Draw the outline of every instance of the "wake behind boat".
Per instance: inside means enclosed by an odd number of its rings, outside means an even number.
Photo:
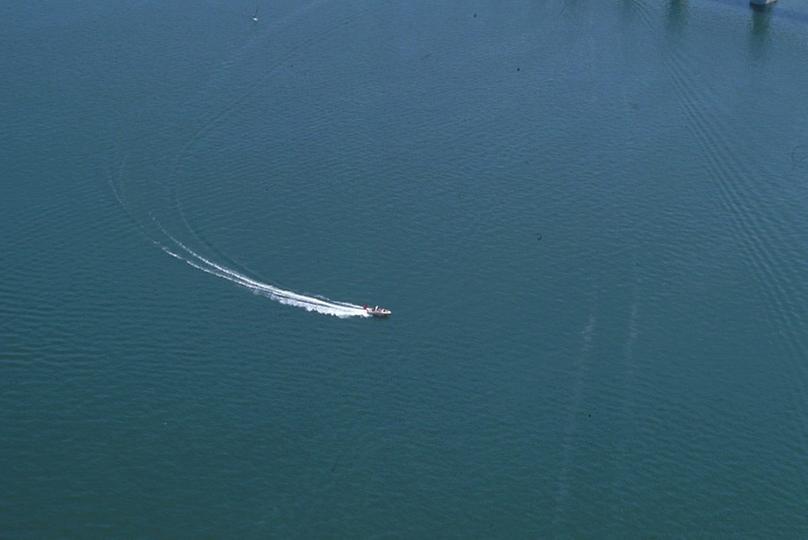
[[[364,308],[367,313],[373,317],[378,318],[386,318],[390,316],[392,312],[388,309],[379,306],[371,307],[365,305]]]

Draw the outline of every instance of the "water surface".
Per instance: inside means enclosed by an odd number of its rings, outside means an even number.
[[[142,1],[107,3],[11,3],[0,8],[3,84],[0,88],[0,231],[0,459],[4,464],[0,527],[7,537],[288,537],[805,536],[808,532],[808,367],[806,178],[808,174],[808,8],[789,0],[762,14],[733,1],[304,2],[286,0],[262,5],[257,24],[252,3]],[[386,322],[353,316],[328,301],[388,305],[395,314]]]

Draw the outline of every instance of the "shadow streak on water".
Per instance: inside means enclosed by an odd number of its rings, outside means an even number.
[[[668,4],[667,17],[666,15],[668,31],[673,32],[681,32],[686,25],[689,10],[688,7],[688,0],[671,0]]]
[[[751,26],[749,36],[749,42],[750,52],[754,60],[765,60],[765,54],[771,39],[771,23],[773,10],[768,8],[762,9],[753,9],[751,16]]]

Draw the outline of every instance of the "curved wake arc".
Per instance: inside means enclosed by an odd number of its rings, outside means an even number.
[[[160,227],[163,232],[180,249],[176,251],[158,243],[164,252],[199,270],[234,283],[249,290],[255,294],[261,295],[283,304],[301,308],[311,312],[334,316],[340,318],[361,317],[366,318],[370,316],[363,307],[358,305],[310,296],[290,291],[253,279],[225,266],[216,263],[197,253]]]
[[[174,159],[167,179],[158,179],[155,184],[168,191],[170,208],[179,218],[179,223],[194,237],[189,239],[183,232],[178,234],[210,258],[204,256],[176,238],[163,227],[147,207],[145,215],[130,205],[123,186],[123,175],[128,156],[127,152],[116,169],[110,172],[109,183],[115,198],[123,210],[144,236],[164,252],[194,268],[228,281],[274,301],[318,313],[343,318],[357,317],[366,318],[371,316],[362,306],[289,291],[248,276],[231,267],[237,265],[197,235],[186,216],[179,198],[177,180],[181,166],[196,145],[227,120],[230,114],[244,106],[273,74],[311,46],[321,43],[326,36],[340,31],[355,18],[371,10],[370,8],[350,13],[340,19],[320,19],[327,22],[327,27],[318,32],[299,32],[293,23],[324,4],[334,4],[329,0],[308,0],[305,4],[297,7],[289,14],[274,21],[272,35],[276,36],[279,29],[291,29],[290,37],[295,37],[290,46],[273,55],[262,76],[212,114],[203,116],[199,125],[182,145]],[[229,79],[229,68],[237,61],[244,61],[248,67],[265,56],[260,45],[265,42],[266,31],[250,38],[246,44],[236,49],[231,59],[213,74],[199,93],[201,104],[208,104],[208,89],[212,88],[218,92],[224,90]],[[148,221],[148,217],[158,227],[159,234]],[[343,11],[337,2],[335,6],[339,13]],[[310,36],[300,40],[301,34]]]

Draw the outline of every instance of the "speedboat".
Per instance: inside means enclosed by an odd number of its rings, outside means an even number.
[[[373,317],[378,318],[386,318],[391,315],[391,311],[385,308],[377,306],[373,307],[372,308],[366,305],[364,308],[367,313]]]

